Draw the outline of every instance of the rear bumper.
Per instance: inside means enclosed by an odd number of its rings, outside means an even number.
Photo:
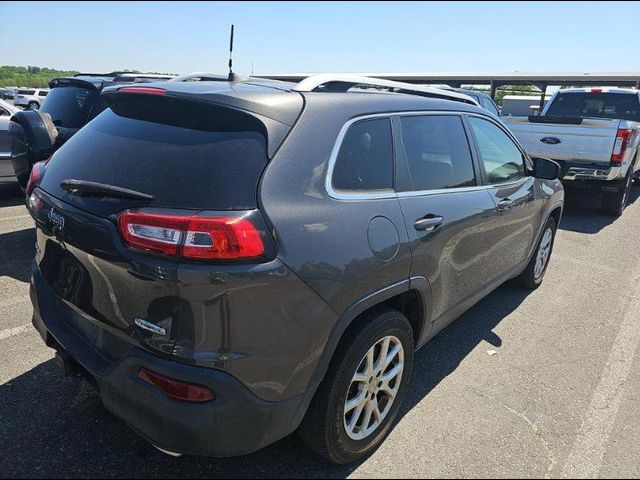
[[[233,376],[220,370],[183,364],[154,355],[132,345],[74,313],[65,303],[61,302],[41,276],[38,269],[34,267],[30,290],[34,309],[33,324],[48,346],[62,350],[74,359],[97,388],[105,407],[151,443],[165,450],[184,454],[225,457],[251,453],[291,433],[296,429],[304,414],[304,395],[280,402],[266,402],[257,397]],[[210,402],[197,404],[171,399],[156,388],[140,380],[137,375],[141,367],[178,379],[207,386],[215,393],[216,399]],[[78,325],[78,320],[84,320],[85,325]]]
[[[624,177],[624,171],[623,167],[600,167],[580,165],[565,163],[561,163],[564,174],[562,180],[565,181],[612,181]]]

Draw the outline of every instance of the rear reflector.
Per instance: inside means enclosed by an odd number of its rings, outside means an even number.
[[[118,216],[119,231],[125,243],[130,247],[189,259],[241,259],[258,257],[264,254],[265,248],[259,232],[250,221],[242,217],[209,217],[190,214],[181,215],[130,211],[125,211]]]
[[[152,95],[157,95],[162,96],[166,95],[166,90],[160,88],[148,87],[123,87],[118,89],[118,92],[125,93],[130,93]]]
[[[592,93],[603,93],[603,89],[598,88],[594,88],[589,91]]]
[[[179,400],[196,403],[201,403],[210,401],[215,399],[214,393],[208,388],[204,386],[185,382],[171,378],[144,368],[141,368],[138,373],[138,378],[158,388],[166,395],[172,398]]]
[[[46,169],[46,161],[42,161],[34,164],[30,173],[30,176],[25,190],[26,196],[30,196],[37,184],[42,178]]]
[[[632,130],[628,129],[618,129],[614,146],[613,152],[611,158],[611,164],[615,166],[619,166],[623,163],[625,154],[631,138]]]

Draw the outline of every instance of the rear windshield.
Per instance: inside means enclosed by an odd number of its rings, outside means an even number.
[[[48,166],[40,187],[52,194],[88,210],[104,213],[107,204],[114,205],[111,214],[128,202],[123,200],[80,197],[68,194],[58,186],[65,179],[87,180],[121,187],[152,195],[155,199],[143,205],[186,209],[219,210],[251,209],[256,207],[256,194],[258,182],[267,161],[266,139],[261,122],[247,114],[212,106],[149,96],[149,99],[139,100],[128,98],[104,111],[84,127],[57,151]]]
[[[54,89],[49,93],[40,110],[45,113],[49,113],[56,126],[78,129],[82,127],[87,121],[92,106],[96,101],[99,96],[98,92],[94,90],[77,87],[60,87]]]
[[[35,90],[30,90],[20,89],[22,90],[18,90],[18,94],[23,95],[33,95],[35,94]]]
[[[559,93],[550,105],[546,113],[547,116],[582,117],[607,118],[640,121],[640,97],[636,94],[608,93],[604,92],[602,93]]]

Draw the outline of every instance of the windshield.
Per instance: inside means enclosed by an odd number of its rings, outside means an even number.
[[[52,89],[46,98],[40,110],[42,112],[50,114],[55,125],[62,127],[79,129],[86,123],[92,107],[98,97],[98,93],[93,90],[74,86],[72,87],[61,87]]]
[[[551,103],[546,113],[547,116],[570,117],[585,117],[619,119],[636,121],[640,121],[640,99],[638,94],[628,93],[630,94],[612,93],[588,93],[559,93]]]

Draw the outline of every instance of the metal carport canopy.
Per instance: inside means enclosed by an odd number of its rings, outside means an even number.
[[[510,85],[532,85],[538,88],[543,94],[541,95],[539,111],[542,112],[545,102],[545,94],[549,86],[603,86],[634,87],[640,90],[640,72],[589,72],[581,73],[577,72],[539,73],[516,72],[512,73],[358,73],[357,75],[401,82],[420,84],[446,84],[450,86],[459,88],[463,85],[490,85],[491,98],[495,98],[496,89],[501,86]],[[260,75],[256,77],[293,82],[299,82],[305,78],[314,74],[311,73]]]
[[[527,85],[568,86],[617,86],[640,87],[640,71],[636,72],[590,72],[586,73],[572,72],[541,73],[529,72],[499,73],[357,73],[356,75],[366,76],[409,83],[438,84],[446,84],[456,87],[463,85],[491,85],[495,86],[510,85]],[[257,75],[255,77],[294,82],[298,82],[314,73],[299,73],[293,74]]]

